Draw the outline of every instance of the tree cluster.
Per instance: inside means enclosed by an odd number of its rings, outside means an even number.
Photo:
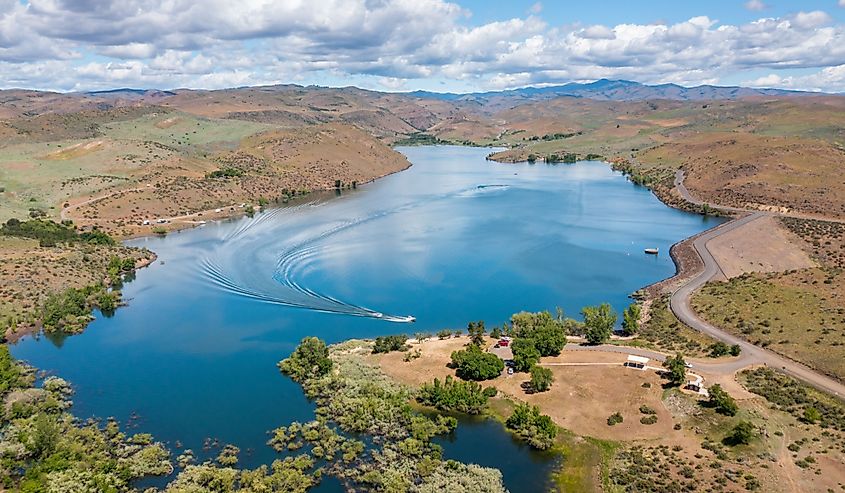
[[[394,351],[402,351],[406,350],[406,344],[408,337],[404,334],[398,334],[400,335],[381,336],[377,337],[372,351],[374,353],[386,353]]]
[[[115,241],[106,233],[96,230],[81,233],[77,232],[71,221],[65,221],[58,223],[50,220],[34,219],[27,221],[22,221],[13,218],[6,221],[0,228],[0,235],[37,239],[42,247],[51,247],[61,243],[82,242],[101,245],[114,245]]]
[[[455,351],[451,354],[451,361],[452,367],[456,369],[457,376],[465,380],[474,380],[478,381],[491,379],[500,375],[504,369],[504,362],[495,354],[484,352],[476,344],[470,344],[466,349]]]
[[[300,382],[310,378],[317,378],[327,374],[332,370],[333,363],[329,356],[328,348],[324,342],[318,338],[314,337],[305,337],[300,343],[291,355],[287,358],[279,363],[280,370],[294,380]]]
[[[416,400],[422,404],[446,411],[455,411],[470,414],[480,414],[486,406],[488,398],[496,395],[496,389],[492,387],[483,388],[477,382],[455,380],[450,375],[442,383],[436,377],[432,384],[422,384],[416,395]]]
[[[542,450],[548,449],[552,446],[557,435],[558,429],[549,416],[540,414],[539,407],[521,403],[516,406],[513,413],[506,421],[506,427],[512,430],[523,439],[527,441],[532,447]]]
[[[567,341],[568,328],[567,323],[561,314],[555,319],[548,311],[536,312],[538,313],[521,312],[513,315],[511,319],[511,332],[516,338],[511,344],[514,362],[514,368],[518,371],[528,371],[544,356],[555,356],[560,354]]]
[[[595,345],[607,342],[612,334],[618,317],[608,302],[597,306],[587,306],[582,309],[582,314],[584,318],[585,334],[588,343]]]

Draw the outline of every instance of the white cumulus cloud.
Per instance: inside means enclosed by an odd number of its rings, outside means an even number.
[[[845,27],[823,11],[798,12],[781,17],[764,17],[748,23],[723,23],[704,15],[679,22],[646,24],[549,25],[542,17],[542,4],[536,3],[524,16],[471,25],[471,12],[446,0],[295,0],[271,2],[264,0],[29,0],[0,0],[0,85],[56,89],[104,88],[127,85],[138,87],[223,87],[229,85],[370,78],[376,86],[393,89],[415,89],[415,79],[433,79],[486,89],[606,78],[625,78],[651,83],[674,82],[685,84],[712,83],[744,73],[771,73],[770,85],[841,90],[838,68],[845,65]],[[778,71],[785,69],[815,70],[814,78],[789,78]],[[761,1],[750,1],[745,5],[755,11],[766,7]]]

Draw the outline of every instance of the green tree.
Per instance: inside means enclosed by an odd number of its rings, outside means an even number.
[[[471,343],[475,345],[481,347],[484,343],[484,335],[486,331],[485,325],[484,321],[479,321],[477,322],[469,322],[467,329],[468,335],[469,333]]]
[[[22,372],[20,367],[11,355],[6,345],[0,345],[0,397],[8,391],[22,386]]]
[[[736,415],[738,411],[738,406],[734,398],[733,398],[725,391],[723,389],[720,384],[715,384],[708,389],[709,395],[709,405],[717,410],[717,412],[730,416]]]
[[[514,367],[516,371],[525,372],[529,371],[540,359],[541,355],[535,346],[532,339],[517,338],[511,343],[511,347],[513,354]]]
[[[623,320],[622,324],[623,332],[627,337],[635,334],[639,331],[639,321],[641,314],[641,306],[637,303],[632,303],[623,311]]]
[[[499,357],[494,354],[482,351],[477,345],[470,344],[466,349],[452,352],[451,357],[452,365],[456,370],[457,377],[467,380],[486,380],[494,378],[500,375],[504,368],[504,363]]]
[[[300,343],[293,353],[286,359],[279,363],[280,370],[294,380],[301,382],[311,378],[319,377],[327,374],[332,370],[333,363],[329,356],[329,352],[325,342],[315,337],[305,337]]]
[[[490,333],[490,337],[497,340],[501,338],[502,334],[501,329],[497,326],[492,329]]]
[[[667,369],[667,377],[672,385],[679,386],[685,383],[686,373],[686,363],[682,356],[679,352],[675,357],[667,357],[662,366]]]
[[[753,424],[747,421],[740,421],[724,439],[724,443],[732,446],[744,444],[748,444],[756,437],[756,430]]]
[[[59,441],[60,431],[59,427],[55,420],[52,416],[45,414],[39,414],[35,419],[32,435],[31,448],[34,455],[39,458],[46,458],[54,452]]]
[[[554,319],[548,311],[536,312],[538,313],[522,312],[513,315],[511,319],[514,335],[518,338],[532,340],[535,347],[539,352],[541,356],[557,356],[566,344],[568,331],[561,312],[559,319]]]
[[[551,369],[535,365],[530,369],[530,384],[532,389],[537,392],[544,392],[549,390],[554,380],[554,376]]]
[[[591,344],[601,344],[607,341],[612,334],[614,326],[617,320],[617,315],[608,303],[604,303],[598,306],[587,306],[582,309],[586,331],[585,335],[587,340]]]
[[[731,356],[739,356],[741,352],[741,347],[737,344],[735,344],[730,347],[730,351],[729,352]]]

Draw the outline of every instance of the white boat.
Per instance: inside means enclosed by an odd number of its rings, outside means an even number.
[[[643,251],[647,254],[656,255],[659,253],[659,249],[657,248],[647,248]]]
[[[376,312],[372,315],[376,318],[383,318],[383,313],[379,312]]]

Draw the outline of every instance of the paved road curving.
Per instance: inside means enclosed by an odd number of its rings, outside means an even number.
[[[765,365],[801,380],[818,389],[833,395],[845,402],[845,385],[806,366],[750,343],[711,324],[701,318],[691,307],[690,300],[692,294],[715,276],[721,272],[721,268],[707,247],[707,243],[712,239],[772,213],[759,211],[752,212],[735,208],[716,206],[720,209],[746,213],[745,215],[699,234],[693,240],[693,247],[704,263],[704,270],[673,292],[670,299],[670,308],[679,320],[692,328],[728,344],[738,344],[742,350],[742,357],[729,363],[735,371],[747,366],[758,364]],[[684,199],[696,204],[703,203],[691,196],[683,184],[683,171],[677,171],[675,185]]]

